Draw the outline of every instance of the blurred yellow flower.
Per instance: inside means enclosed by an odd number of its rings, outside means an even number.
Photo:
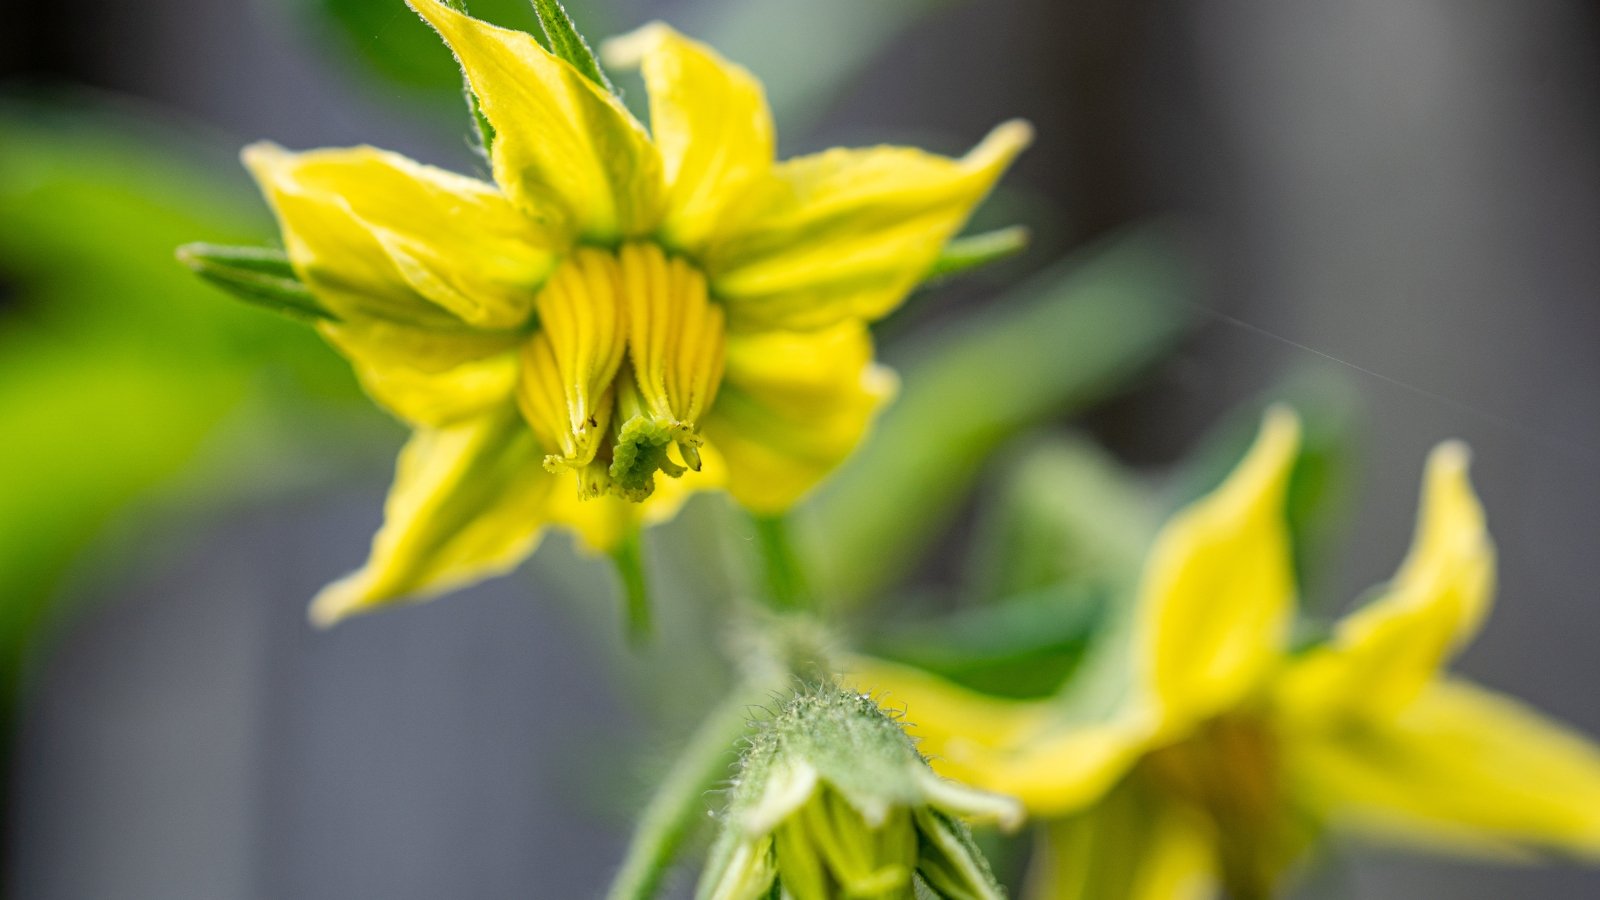
[[[901,147],[838,149],[775,163],[773,126],[761,86],[748,72],[659,23],[610,42],[603,55],[614,65],[639,67],[649,91],[649,132],[603,87],[526,34],[485,24],[435,0],[407,0],[453,49],[493,138],[488,149],[495,185],[437,169],[370,147],[291,153],[271,144],[252,145],[243,155],[276,213],[294,272],[330,316],[317,327],[350,360],[372,398],[416,429],[401,456],[383,527],[364,568],[321,592],[312,614],[321,623],[401,599],[428,596],[508,569],[528,555],[549,523],[573,527],[592,548],[607,549],[639,521],[668,517],[688,491],[720,486],[753,511],[770,513],[791,505],[850,452],[893,389],[893,375],[875,364],[867,323],[894,309],[921,278],[1031,135],[1021,121],[1001,125],[967,156],[955,160]]]
[[[1431,846],[1504,856],[1545,848],[1588,856],[1600,855],[1600,747],[1519,703],[1442,672],[1454,653],[1474,635],[1489,609],[1495,576],[1494,549],[1468,475],[1468,451],[1458,443],[1443,444],[1429,457],[1414,544],[1396,577],[1341,622],[1326,641],[1296,652],[1289,643],[1295,596],[1283,503],[1299,440],[1298,420],[1287,409],[1270,412],[1253,449],[1221,487],[1174,517],[1157,536],[1142,575],[1131,638],[1112,661],[1128,672],[1126,692],[1098,707],[1070,695],[1025,702],[984,696],[914,669],[870,660],[861,662],[852,680],[905,707],[922,750],[945,776],[1016,797],[1048,825],[1028,891],[1034,898],[1191,898],[1212,896],[1219,884],[1239,899],[1269,896],[1285,870],[1321,828],[1344,829]]]

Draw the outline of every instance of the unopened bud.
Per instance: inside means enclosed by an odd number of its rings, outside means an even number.
[[[775,885],[795,900],[830,900],[841,896],[909,900],[928,893],[941,897],[1004,898],[962,819],[995,822],[1008,829],[1020,823],[1023,810],[1015,800],[958,785],[934,774],[901,727],[868,696],[845,691],[831,684],[798,689],[753,739],[740,764],[720,836],[697,895],[700,900],[754,900],[771,896]]]

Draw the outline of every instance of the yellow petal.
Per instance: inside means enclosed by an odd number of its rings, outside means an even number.
[[[1467,449],[1457,442],[1437,447],[1428,461],[1420,510],[1412,548],[1396,577],[1373,602],[1342,620],[1331,643],[1309,653],[1288,672],[1282,686],[1285,709],[1319,716],[1335,709],[1370,715],[1391,715],[1411,701],[1461,647],[1475,635],[1490,607],[1495,577],[1495,550],[1486,529],[1484,512],[1469,482]]]
[[[530,317],[535,290],[554,264],[549,237],[512,206],[493,186],[369,147],[291,153],[271,144],[257,144],[245,149],[243,157],[277,214],[291,263],[322,303],[341,318],[377,318],[427,326],[504,330],[520,328]]]
[[[1091,810],[1046,825],[1023,892],[1029,900],[1208,900],[1216,895],[1214,840],[1209,826],[1185,808],[1165,801],[1136,783],[1125,783]]]
[[[495,179],[523,212],[563,235],[604,243],[652,232],[659,221],[662,187],[660,158],[642,127],[610,93],[587,79],[571,65],[547,52],[527,33],[496,27],[458,12],[438,0],[406,0],[442,36],[454,52],[495,134],[490,156]]]
[[[1515,700],[1463,682],[1440,679],[1430,684],[1396,719],[1351,721],[1346,727],[1285,742],[1287,772],[1298,795],[1337,824],[1385,837],[1408,840],[1444,849],[1505,855],[1547,848],[1600,860],[1600,745]]]
[[[896,384],[892,372],[872,363],[872,341],[863,323],[852,320],[815,332],[769,332],[728,336],[723,384],[703,431],[727,464],[727,489],[743,506],[760,513],[779,512],[789,507],[848,456],[860,442],[876,413],[892,395]]]
[[[364,567],[324,589],[313,601],[310,618],[319,625],[329,625],[352,614],[403,601],[419,601],[471,582],[510,571],[532,551],[546,522],[546,500],[556,480],[541,467],[542,452],[515,409],[509,407],[446,428],[417,431],[401,453],[394,482],[385,507],[385,522],[373,540],[371,555]]]
[[[728,302],[731,326],[741,329],[774,328],[809,329],[823,327],[851,318],[877,319],[892,310],[925,275],[930,265],[1031,136],[1030,126],[1015,120],[998,127],[966,157],[956,160],[901,147],[832,150],[779,163],[765,189],[751,193],[745,226],[711,244],[704,259],[714,294]]]
[[[441,427],[503,407],[512,395],[518,371],[514,348],[524,339],[514,333],[469,331],[457,329],[420,328],[380,319],[353,319],[342,322],[320,322],[317,329],[351,362],[364,389],[374,401],[414,427]]]
[[[940,775],[981,789],[1018,798],[1034,816],[1053,816],[1077,811],[1097,801],[1121,777],[1144,749],[1150,736],[1149,720],[1137,715],[1114,716],[1102,721],[1073,722],[1052,702],[1003,699],[979,694],[918,669],[877,660],[853,660],[845,679],[855,688],[873,694],[886,708],[903,708],[908,732],[919,741],[919,748]]]
[[[1142,660],[1150,691],[1171,734],[1229,707],[1258,687],[1265,672],[1280,658],[1293,609],[1294,589],[1284,505],[1288,481],[1297,453],[1300,429],[1295,415],[1283,407],[1269,410],[1253,448],[1224,483],[1211,494],[1176,515],[1159,533],[1147,560],[1140,586],[1136,657]]]
[[[697,255],[712,236],[727,233],[733,223],[730,206],[767,175],[773,164],[775,139],[773,125],[762,86],[748,71],[723,59],[715,51],[656,22],[625,36],[606,41],[603,51],[608,64],[640,68],[649,93],[652,135],[663,162],[668,197],[660,234],[669,245]]]

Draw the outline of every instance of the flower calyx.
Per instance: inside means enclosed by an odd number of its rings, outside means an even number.
[[[769,896],[775,885],[794,900],[826,900],[839,897],[908,900],[921,896],[993,898],[1005,897],[962,819],[995,822],[1010,829],[1021,822],[1021,806],[1009,798],[982,792],[942,779],[929,768],[901,727],[870,696],[848,692],[831,683],[798,687],[752,739],[741,760],[717,844],[696,896],[703,900],[750,900]]]

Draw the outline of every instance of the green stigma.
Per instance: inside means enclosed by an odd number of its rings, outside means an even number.
[[[617,435],[612,450],[612,460],[609,470],[612,491],[627,500],[639,503],[650,496],[655,488],[655,473],[659,471],[673,478],[680,477],[688,469],[669,458],[668,449],[674,442],[675,436],[671,428],[643,415],[636,415],[628,420]]]

